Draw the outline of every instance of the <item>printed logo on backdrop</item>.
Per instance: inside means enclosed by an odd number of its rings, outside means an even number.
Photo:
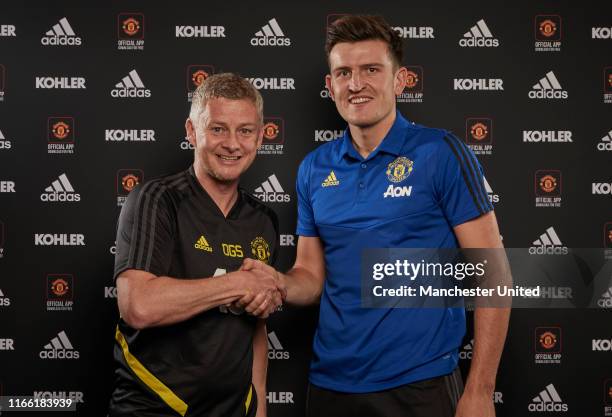
[[[562,331],[561,327],[536,327],[535,330],[534,347],[535,353],[534,360],[536,364],[560,364],[562,357]]]
[[[466,118],[466,143],[476,155],[485,155],[489,156],[492,155],[493,147],[493,120],[490,118],[471,118]]]
[[[76,137],[75,132],[75,119],[70,116],[55,116],[47,118],[47,150],[48,154],[74,154]]]
[[[117,50],[144,50],[145,40],[145,16],[141,13],[119,13],[117,19],[117,31],[118,35],[117,42]]]
[[[327,142],[338,139],[343,137],[345,131],[341,129],[332,130],[328,130],[322,129],[324,130],[314,130],[314,142]]]
[[[46,278],[46,307],[47,311],[72,311],[74,302],[74,277],[70,274],[48,274]]]
[[[264,78],[247,78],[248,81],[252,83],[255,88],[259,90],[295,90],[295,78],[286,78],[266,77]]]
[[[489,200],[492,204],[496,204],[500,202],[500,196],[494,192],[491,186],[487,180],[483,175],[483,180],[486,192]]]
[[[547,228],[545,232],[541,234],[539,238],[532,242],[533,246],[529,248],[529,254],[534,255],[540,255],[544,254],[551,255],[567,255],[569,249],[564,245],[553,227]]]
[[[605,68],[604,69],[604,103],[607,104],[611,104],[612,102],[612,67],[607,67]]]
[[[597,302],[598,307],[601,308],[612,308],[612,287],[608,288],[608,290],[607,288],[599,298]]]
[[[523,143],[573,143],[572,135],[572,131],[562,131],[560,130],[556,131],[548,130],[550,131],[536,130],[523,130]]]
[[[39,353],[39,357],[42,359],[56,359],[60,360],[71,359],[79,359],[80,355],[79,351],[75,349],[65,331],[62,330],[45,345]]]
[[[225,38],[225,26],[211,26],[201,25],[197,26],[179,25],[175,25],[175,38]]]
[[[116,299],[117,297],[117,290],[115,286],[105,286],[104,289],[104,298],[107,299]]]
[[[605,135],[605,136],[600,139],[599,143],[597,143],[597,150],[600,151],[612,151],[612,130]]]
[[[324,82],[323,89],[319,91],[319,96],[324,99],[331,99],[330,93],[327,87]]]
[[[0,37],[16,37],[16,29],[15,25],[7,24],[3,24],[1,25],[0,26]]]
[[[592,39],[612,39],[612,27],[592,27]]]
[[[557,52],[561,50],[562,42],[562,20],[560,15],[536,15],[534,20],[535,30],[535,42],[534,47],[536,52]]]
[[[116,183],[117,197],[117,206],[120,207],[124,205],[128,195],[136,186],[144,181],[144,172],[139,169],[121,169],[117,171]]]
[[[612,415],[612,379],[607,379],[609,380],[604,381],[604,415],[607,417],[611,417]]]
[[[486,23],[482,18],[476,24],[469,29],[458,42],[461,47],[499,47],[499,40],[494,37]]]
[[[4,135],[0,129],[0,151],[4,150],[8,150],[12,148],[12,142],[4,136]]]
[[[105,142],[155,142],[155,131],[151,129],[105,129]]]
[[[561,207],[562,199],[562,175],[560,170],[539,170],[534,173],[535,189],[535,207],[553,207],[557,208]]]
[[[86,246],[85,241],[85,237],[83,234],[57,233],[52,234],[46,233],[35,233],[34,236],[34,242],[35,246]]]
[[[86,89],[86,79],[83,77],[71,77],[61,76],[57,77],[43,76],[35,76],[35,89]]]
[[[285,35],[284,31],[281,28],[276,18],[272,18],[257,31],[250,41],[251,46],[277,46],[279,47],[291,45],[291,39]]]
[[[269,391],[266,396],[268,404],[294,404],[293,396],[294,397],[293,392],[281,392]]]
[[[82,39],[78,36],[76,34],[66,17],[63,17],[47,31],[41,39],[41,44],[45,46],[80,46],[82,43]]]
[[[115,88],[111,90],[111,96],[114,98],[147,98],[151,97],[151,90],[147,89],[139,75],[135,69],[129,72],[127,76],[123,77],[121,81],[115,84]]]
[[[280,246],[283,247],[295,246],[295,235],[291,234],[281,234],[280,237]]]
[[[532,90],[527,94],[530,99],[568,99],[568,92],[563,89],[553,71],[549,71],[545,76],[532,86]]]
[[[459,359],[462,360],[471,360],[473,355],[474,338],[473,340],[473,338],[468,342],[470,343],[465,344],[462,349],[459,353]]]
[[[592,351],[597,352],[612,352],[612,339],[592,339]]]
[[[397,32],[400,38],[407,39],[435,39],[434,31],[434,27],[424,26],[393,26],[392,28]]]
[[[285,124],[283,119],[279,117],[264,117],[263,138],[261,146],[257,151],[258,155],[283,155],[284,151]]]
[[[407,72],[406,82],[402,93],[396,97],[398,103],[423,103],[424,99],[424,72],[423,67],[415,65],[411,66],[406,66]]]
[[[273,331],[268,334],[268,359],[273,360],[285,360],[290,358],[290,353],[284,349],[275,332]]]
[[[7,294],[3,292],[1,288],[0,289],[0,308],[3,307],[9,307],[11,304],[11,298],[9,298]],[[0,246],[2,245],[0,242]]]
[[[186,80],[187,92],[187,96],[188,102],[192,103],[193,94],[196,89],[211,75],[215,74],[215,70],[214,66],[206,64],[195,64],[187,66]]]
[[[592,183],[592,194],[595,195],[612,195],[612,183],[600,182],[596,183]]]
[[[195,148],[189,141],[187,137],[185,137],[180,141],[179,145],[180,149],[184,151],[190,151],[195,150]]]
[[[568,412],[568,406],[561,398],[561,397],[552,383],[546,386],[538,395],[534,397],[528,407],[529,412]]]
[[[84,396],[83,392],[79,391],[34,391],[32,396],[36,399],[70,399],[74,403],[84,403]]]
[[[0,338],[0,351],[13,351],[15,350],[14,345],[14,339],[10,338]],[[1,407],[0,410],[1,412]]]
[[[79,202],[81,198],[80,194],[76,193],[66,174],[64,172],[48,186],[40,196],[41,201],[46,202]]]
[[[3,259],[4,257],[5,234],[5,228],[4,223],[0,221],[0,259]],[[2,305],[2,301],[0,299],[0,306]],[[0,297],[2,297],[1,294]]]
[[[16,193],[15,187],[15,183],[14,181],[0,180],[0,193]]]
[[[6,73],[6,69],[4,65],[0,64],[0,102],[4,102],[5,92],[5,85]]]
[[[604,224],[603,233],[603,247],[605,251],[604,254],[605,259],[609,260],[612,259],[612,222],[608,222]]]
[[[480,79],[472,78],[454,78],[453,83],[453,89],[456,91],[504,91],[503,84],[503,80],[498,78],[478,78]]]
[[[266,180],[262,182],[261,186],[257,187],[254,192],[255,196],[264,202],[271,202],[286,203],[290,202],[290,195],[286,193],[280,183],[275,174],[271,174]]]

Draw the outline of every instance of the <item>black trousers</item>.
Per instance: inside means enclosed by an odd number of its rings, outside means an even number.
[[[450,374],[420,381],[383,391],[368,393],[345,393],[328,390],[309,384],[307,398],[306,417],[453,417],[460,397],[463,392],[463,384],[459,367]]]

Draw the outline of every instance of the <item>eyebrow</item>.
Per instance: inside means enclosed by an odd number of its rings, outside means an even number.
[[[360,65],[359,68],[377,67],[381,67],[385,65],[382,63],[372,62],[374,63],[368,63]],[[349,70],[352,68],[348,66],[341,66],[334,69],[333,68],[333,72],[334,72],[342,70]]]

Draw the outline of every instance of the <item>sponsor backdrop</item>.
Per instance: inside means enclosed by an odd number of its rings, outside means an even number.
[[[34,395],[43,398],[70,398],[77,402],[77,416],[104,416],[112,381],[111,355],[114,326],[118,315],[112,278],[115,228],[120,208],[131,188],[147,179],[185,168],[193,158],[183,128],[193,89],[210,74],[233,70],[249,78],[265,98],[266,136],[257,160],[241,185],[267,203],[280,215],[281,245],[280,270],[291,266],[295,253],[296,169],[307,152],[341,135],[345,127],[323,85],[326,66],[323,48],[326,24],[342,13],[382,13],[405,39],[405,57],[410,74],[404,93],[398,98],[399,108],[413,122],[452,130],[474,150],[485,169],[489,198],[494,203],[506,247],[532,247],[532,252],[564,252],[573,247],[612,248],[612,4],[541,1],[503,7],[480,1],[419,3],[319,2],[297,5],[278,2],[175,3],[159,8],[145,3],[126,1],[103,7],[73,7],[66,1],[43,7],[20,8],[5,2],[0,8],[0,391],[5,395]],[[597,310],[514,310],[494,398],[499,416],[555,415],[574,416],[612,416],[612,289],[598,293]],[[303,416],[306,378],[317,309],[285,309],[269,319],[269,416]],[[461,366],[465,376],[470,364],[473,336],[468,332],[461,351]],[[543,296],[572,298],[566,288],[548,287]],[[400,192],[390,197],[409,198]]]

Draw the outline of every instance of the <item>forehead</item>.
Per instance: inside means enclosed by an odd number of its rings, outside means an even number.
[[[247,98],[241,99],[230,99],[222,97],[216,97],[208,100],[204,108],[203,117],[209,122],[222,122],[228,124],[256,123],[259,119],[257,109],[254,102]]]
[[[370,63],[386,64],[391,65],[392,61],[389,52],[388,44],[381,40],[375,39],[353,42],[341,42],[334,45],[329,55],[329,63],[332,70],[338,67],[352,67]]]

